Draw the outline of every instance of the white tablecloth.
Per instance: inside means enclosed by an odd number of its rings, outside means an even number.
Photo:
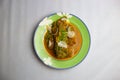
[[[120,80],[120,0],[0,0],[0,80]],[[33,49],[32,40],[34,32],[39,21],[43,19],[43,17],[56,12],[64,12],[71,13],[77,16],[83,20],[87,26],[90,32],[91,38],[91,46],[89,52],[87,56],[82,63],[73,68],[65,70],[57,70],[47,67],[37,58]]]

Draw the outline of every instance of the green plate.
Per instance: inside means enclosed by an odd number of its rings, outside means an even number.
[[[34,39],[33,44],[34,42],[34,48],[36,52],[36,53],[38,56],[43,62],[45,64],[50,67],[58,69],[63,69],[70,68],[75,66],[81,62],[83,61],[83,60],[86,56],[88,52],[90,45],[90,35],[88,30],[86,26],[81,19],[77,17],[74,15],[66,13],[60,12],[61,13],[56,13],[49,16],[48,16],[41,21],[36,30],[34,35]],[[44,35],[47,30],[46,29],[46,25],[50,25],[53,22],[59,19],[60,18],[64,16],[66,16],[69,21],[73,24],[77,26],[80,31],[82,36],[82,46],[79,52],[76,56],[71,59],[67,60],[58,60],[50,56],[47,52],[44,46],[43,39],[44,41]]]

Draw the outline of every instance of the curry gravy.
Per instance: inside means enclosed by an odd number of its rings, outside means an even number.
[[[49,55],[56,59],[61,60],[67,60],[77,55],[79,52],[81,48],[82,44],[82,36],[78,28],[74,25],[70,23],[68,24],[73,25],[71,27],[73,28],[75,33],[75,37],[74,37],[76,42],[74,46],[68,46],[71,47],[74,49],[74,54],[73,52],[72,56],[65,58],[58,58],[56,57],[53,49],[49,49],[47,46],[47,44],[45,38],[44,39],[44,44],[45,48]],[[46,32],[44,37],[45,37],[47,32]]]

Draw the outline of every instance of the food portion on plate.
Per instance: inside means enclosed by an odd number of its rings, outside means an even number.
[[[57,59],[64,60],[70,59],[71,58],[78,54],[81,48],[82,44],[82,37],[79,29],[73,24],[69,21],[68,21],[67,17],[64,16],[62,17],[56,21],[55,21],[51,24],[46,26],[46,30],[47,30],[44,36],[44,44],[46,51],[47,49],[48,54],[49,54],[53,57]]]

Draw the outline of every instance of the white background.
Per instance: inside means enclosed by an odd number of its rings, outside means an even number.
[[[120,80],[120,0],[0,0],[0,80]],[[52,13],[58,12],[62,12],[60,11],[73,14],[77,16],[83,20],[87,26],[90,32],[91,38],[91,46],[89,52],[87,56],[82,63],[73,68],[65,70],[58,70],[52,69],[46,66],[37,58],[33,49],[32,40],[33,35],[36,28],[40,20],[41,20],[46,16]]]

